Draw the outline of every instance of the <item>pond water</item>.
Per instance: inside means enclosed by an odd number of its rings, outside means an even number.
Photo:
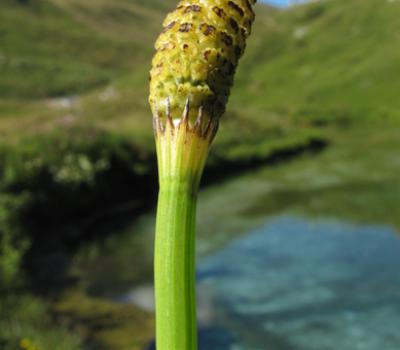
[[[201,350],[377,350],[398,350],[400,346],[400,238],[389,226],[359,226],[344,222],[332,220],[313,221],[295,216],[279,216],[269,220],[263,227],[232,241],[218,251],[200,258],[198,262],[198,300]],[[128,299],[150,309],[149,295],[143,285],[124,296]]]
[[[297,217],[281,217],[273,220],[263,227],[242,238],[235,240],[219,252],[205,258],[199,263],[198,282],[200,299],[208,312],[202,316],[204,324],[221,331],[208,334],[209,342],[203,343],[202,349],[285,350],[293,349],[316,350],[330,349],[353,350],[400,349],[400,239],[391,228],[379,226],[356,226],[338,221],[322,221],[315,223]]]

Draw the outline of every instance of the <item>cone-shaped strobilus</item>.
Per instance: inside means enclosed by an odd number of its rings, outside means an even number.
[[[176,9],[166,17],[163,29],[155,44],[156,52],[152,63],[149,99],[153,115],[158,164],[160,187],[157,212],[155,254],[156,339],[157,350],[197,350],[195,294],[195,216],[197,191],[210,145],[217,131],[219,120],[224,112],[238,62],[244,51],[246,39],[250,34],[254,17],[253,6],[257,0],[181,0]]]

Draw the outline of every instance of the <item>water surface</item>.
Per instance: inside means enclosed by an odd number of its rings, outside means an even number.
[[[229,243],[222,249],[199,259],[197,275],[198,283],[198,307],[200,330],[199,336],[200,350],[398,350],[400,346],[400,237],[389,226],[356,225],[337,220],[325,220],[313,221],[297,216],[278,216],[270,220],[262,227]],[[136,303],[146,308],[153,308],[151,286],[142,286],[125,295],[125,301]]]
[[[198,286],[200,317],[201,325],[207,331],[202,333],[201,349],[216,350],[304,350],[377,350],[396,350],[400,348],[400,239],[391,228],[384,226],[358,226],[334,220],[313,222],[299,217],[282,216],[269,221],[266,225],[244,237],[236,239],[221,250],[200,260],[198,271]]]

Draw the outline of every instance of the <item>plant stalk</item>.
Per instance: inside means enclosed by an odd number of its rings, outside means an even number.
[[[196,205],[196,190],[193,185],[178,178],[172,178],[160,184],[160,188],[157,215],[155,254],[155,264],[156,318],[157,350],[169,350],[173,349],[192,350],[196,349],[197,339],[196,328],[195,293],[195,227]]]
[[[216,125],[209,125],[206,133],[200,122],[196,127],[190,127],[186,111],[186,116],[175,126],[170,118],[162,126],[160,120],[155,119],[155,134],[157,150],[160,190],[159,191],[156,225],[155,252],[155,287],[156,309],[156,344],[157,350],[197,350],[196,304],[195,289],[195,236],[197,191],[211,141],[216,131]]]

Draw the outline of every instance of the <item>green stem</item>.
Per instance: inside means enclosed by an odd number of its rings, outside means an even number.
[[[202,133],[200,126],[191,128],[186,117],[177,126],[169,119],[163,127],[156,118],[155,122],[155,129],[160,187],[156,223],[155,256],[155,286],[156,308],[156,344],[157,350],[197,350],[196,308],[195,287],[195,224],[197,191],[212,138],[215,134],[216,128],[207,128],[207,133]]]
[[[175,178],[161,184],[160,188],[157,215],[155,252],[155,282],[157,319],[156,323],[157,345],[157,350],[193,350],[197,348],[195,297],[195,228],[196,194],[192,185]]]

